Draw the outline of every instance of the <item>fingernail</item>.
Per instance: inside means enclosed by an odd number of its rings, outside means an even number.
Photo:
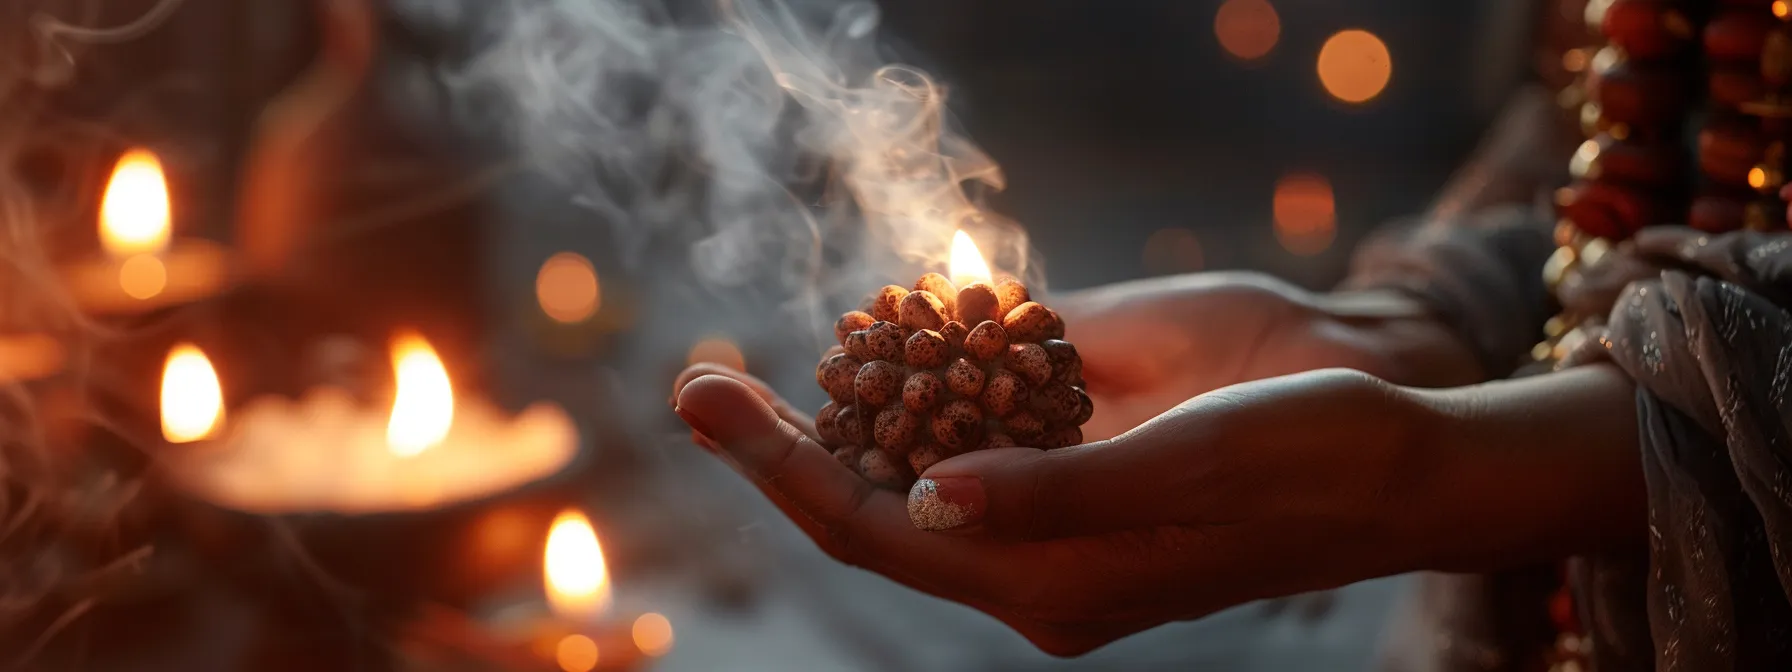
[[[908,497],[907,508],[911,523],[921,530],[932,531],[951,530],[975,524],[981,521],[986,508],[986,496],[980,479],[976,477],[942,477],[937,479],[925,478],[917,481],[911,489]]]
[[[675,406],[673,411],[682,419],[696,432],[707,439],[710,437],[710,433],[705,425],[693,414],[684,409]]]

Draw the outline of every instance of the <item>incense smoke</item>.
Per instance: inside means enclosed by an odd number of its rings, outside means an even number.
[[[528,166],[564,184],[635,260],[650,243],[665,237],[689,243],[690,271],[711,289],[774,288],[782,298],[844,300],[879,284],[944,269],[953,233],[962,227],[974,236],[1000,271],[1040,280],[1028,265],[1027,241],[1017,226],[983,212],[970,194],[1004,186],[999,166],[951,127],[943,88],[918,69],[884,63],[876,40],[879,12],[872,2],[852,0],[721,0],[705,8],[656,0],[552,0],[447,4],[416,0],[400,9],[419,22],[483,26],[485,43],[444,79],[466,112],[487,129],[497,129]]]

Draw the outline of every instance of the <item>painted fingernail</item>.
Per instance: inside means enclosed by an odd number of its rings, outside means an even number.
[[[710,434],[706,426],[693,414],[684,409],[675,406],[673,411],[682,419],[698,434],[705,438],[709,438]]]
[[[911,489],[908,497],[907,508],[911,523],[921,530],[934,531],[950,530],[969,526],[980,522],[986,509],[986,496],[980,479],[976,477],[942,477],[937,479],[925,478],[917,481]]]

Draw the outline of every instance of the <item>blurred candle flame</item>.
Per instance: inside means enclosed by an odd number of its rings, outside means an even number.
[[[955,233],[951,248],[949,272],[952,282],[960,287],[976,282],[993,283],[993,275],[984,257],[968,234],[962,229]]]
[[[611,598],[610,581],[600,545],[595,532],[586,516],[575,510],[567,510],[559,514],[553,522],[548,535],[543,556],[544,579],[547,597],[554,612],[562,617],[587,618],[597,615],[607,608]]]
[[[442,362],[430,344],[419,335],[407,332],[396,338],[393,347],[393,362],[397,390],[387,429],[387,444],[392,453],[402,456],[416,455],[442,442],[448,434],[453,421],[454,405],[452,386]]]
[[[184,343],[172,348],[166,362],[161,387],[161,419],[164,438],[171,443],[190,443],[211,437],[221,423],[223,415],[223,400],[219,379],[212,364],[204,353],[194,345]]]
[[[150,151],[138,149],[126,153],[117,163],[102,197],[100,216],[100,234],[102,246],[110,254],[116,257],[158,253],[167,248],[171,235],[171,207],[163,170],[158,158]]]

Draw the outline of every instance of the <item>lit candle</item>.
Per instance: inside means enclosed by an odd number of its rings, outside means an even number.
[[[251,401],[225,424],[219,394],[201,383],[212,370],[198,349],[180,350],[170,357],[162,399],[165,433],[171,441],[202,442],[205,449],[176,451],[169,457],[171,471],[194,495],[227,508],[262,514],[325,512],[356,514],[424,510],[504,492],[558,473],[572,461],[578,446],[578,432],[565,412],[552,403],[539,403],[508,419],[496,409],[455,395],[447,371],[431,346],[418,334],[404,334],[393,342],[396,399],[389,409],[366,408],[354,402],[345,390],[316,388],[297,402],[269,396]]]
[[[198,239],[174,239],[172,227],[172,208],[162,165],[153,153],[139,149],[128,152],[117,162],[102,198],[99,219],[99,230],[103,253],[64,265],[64,278],[77,303],[90,313],[109,314],[139,312],[193,301],[214,294],[225,282],[227,260],[221,246]]]

